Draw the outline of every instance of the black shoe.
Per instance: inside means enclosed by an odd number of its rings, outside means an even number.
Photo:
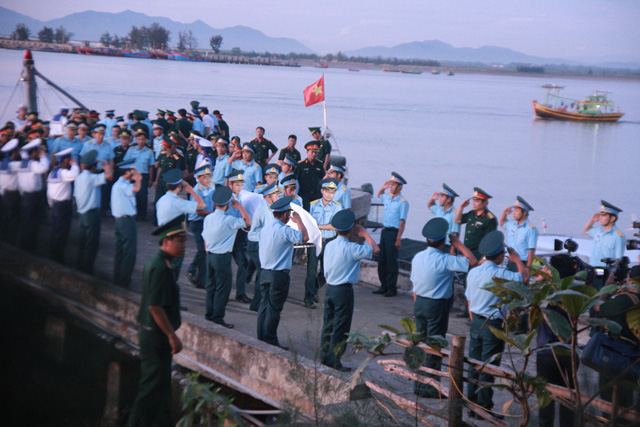
[[[180,306],[180,311],[188,311],[188,308],[185,306]]]
[[[313,300],[315,303],[319,303],[319,299],[317,295],[314,295]]]
[[[389,290],[382,296],[387,297],[395,297],[397,295],[397,291],[393,290]]]
[[[252,306],[249,307],[250,311],[257,312],[259,311],[259,309],[254,307],[250,307]]]
[[[235,327],[233,326],[235,325],[227,323],[223,321],[219,321],[221,322],[213,322],[226,328],[227,328],[231,329]]]
[[[463,312],[459,312],[454,315],[455,318],[464,319],[469,319],[469,312],[467,311],[461,311]]]
[[[195,284],[195,286],[194,284],[195,288],[200,289],[205,289],[205,285],[203,284]]]
[[[281,344],[277,344],[276,347],[280,347],[278,348],[282,349],[286,351],[289,351],[289,347]]]
[[[235,296],[235,300],[240,302],[243,303],[251,303],[252,300],[250,299],[245,295]]]
[[[384,294],[388,291],[384,288],[380,287],[376,290],[371,292],[374,294]]]
[[[189,281],[192,285],[197,286],[196,283],[196,276],[193,274],[189,272],[187,273],[188,279]]]
[[[312,309],[316,309],[317,307],[317,305],[312,302],[305,302],[304,304],[305,308]]]

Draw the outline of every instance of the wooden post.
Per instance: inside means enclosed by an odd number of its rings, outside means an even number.
[[[105,406],[102,423],[102,427],[116,426],[118,424],[120,412],[121,376],[121,364],[115,360],[109,363],[108,368]]]
[[[449,426],[454,427],[463,426],[462,415],[463,399],[461,393],[463,390],[463,375],[464,353],[466,337],[462,336],[453,336],[452,349],[450,354],[449,363],[451,376],[449,390]]]

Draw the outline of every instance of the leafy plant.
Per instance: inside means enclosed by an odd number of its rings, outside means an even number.
[[[188,427],[204,425],[209,427],[214,425],[223,426],[236,426],[243,425],[242,419],[234,412],[231,406],[233,399],[230,399],[220,393],[221,388],[214,388],[214,384],[200,382],[200,374],[196,373],[187,374],[189,382],[183,391],[181,399],[182,403],[182,410],[186,413],[177,423],[177,427]]]

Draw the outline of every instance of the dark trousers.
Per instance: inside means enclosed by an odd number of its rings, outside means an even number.
[[[80,234],[79,238],[77,254],[77,269],[88,274],[93,274],[93,266],[96,258],[99,245],[101,221],[101,216],[100,209],[96,208],[79,215],[79,230]]]
[[[236,297],[246,295],[245,288],[248,269],[247,248],[247,232],[241,229],[237,231],[232,253],[235,262],[237,266],[236,279]]]
[[[115,246],[113,283],[117,285],[127,288],[131,285],[131,278],[135,265],[137,253],[137,226],[135,217],[131,216],[127,217],[120,217],[115,220]]]
[[[448,330],[450,299],[435,299],[417,296],[414,306],[414,313],[418,332],[421,333],[423,340],[432,336],[441,336],[445,338]],[[432,386],[415,381],[414,384],[414,392],[418,394],[433,394],[437,395],[439,393]],[[441,369],[442,358],[434,355],[428,354],[423,366],[437,370]],[[439,381],[441,378],[430,374],[423,373],[419,371],[417,375],[424,375]]]
[[[139,328],[139,334],[141,369],[141,375],[138,387],[138,392],[127,423],[128,427],[153,426],[173,426],[171,418],[171,365],[172,359],[171,348],[168,338],[162,333],[150,331],[144,328]]]
[[[101,205],[100,209],[102,214],[106,216],[110,215],[110,208],[111,192],[113,185],[114,181],[107,181],[107,183],[101,186]]]
[[[19,247],[24,250],[31,252],[35,252],[37,245],[38,234],[43,212],[43,207],[42,192],[36,191],[37,192],[23,193],[21,197],[20,228]]]
[[[566,356],[557,356],[560,367],[560,369],[553,356],[549,351],[538,352],[536,357],[537,375],[546,379],[549,384],[555,384],[560,386],[574,388],[571,372],[571,358]],[[539,427],[553,427],[555,418],[555,404],[553,399],[550,404],[539,410]],[[574,411],[563,405],[559,405],[560,419],[559,425],[565,427],[572,427],[574,424]],[[562,377],[561,370],[569,381],[569,385],[567,386]]]
[[[351,327],[354,305],[354,294],[352,284],[332,285],[327,285],[324,305],[323,324],[321,342],[321,362],[329,366],[336,367],[341,365],[340,360],[347,346],[343,346],[336,354],[335,350],[338,345],[346,340]]]
[[[277,334],[277,329],[280,321],[281,313],[289,293],[290,279],[289,270],[265,270],[263,269],[261,273],[261,288],[262,294],[257,323],[257,335],[258,339],[273,345],[279,345]]]
[[[307,272],[305,282],[305,294],[304,301],[309,304],[313,303],[319,287],[324,283],[324,264],[323,260],[324,254],[324,249],[327,243],[333,240],[333,238],[329,239],[322,239],[323,249],[318,256],[316,247],[308,247],[307,250],[308,261],[307,266]]]
[[[148,194],[149,174],[141,174],[142,177],[140,190],[135,195],[136,199],[137,219],[147,221],[148,198]]]
[[[485,361],[495,354],[504,352],[505,342],[493,335],[488,326],[492,326],[497,329],[503,330],[503,319],[494,319],[488,320],[473,313],[471,324],[470,334],[469,357],[481,361]],[[493,389],[487,387],[478,391],[478,385],[467,383],[467,395],[469,400],[485,408],[490,409],[493,407]],[[473,372],[469,374],[469,378],[492,384],[494,380],[493,376],[485,373],[477,374],[474,367],[470,367]],[[496,366],[500,366],[500,359],[490,363]]]
[[[398,229],[384,227],[381,232],[380,246],[380,251],[378,255],[378,276],[383,290],[388,291],[397,291],[397,286],[398,272],[399,268],[398,263],[398,251],[395,246],[398,233]]]
[[[14,246],[17,242],[20,219],[20,214],[21,198],[20,193],[17,191],[5,191],[0,200],[0,208],[2,211],[0,226],[0,238],[5,242]]]
[[[196,253],[188,269],[189,274],[195,277],[195,285],[201,287],[205,286],[206,276],[206,252],[203,239],[201,234],[203,230],[203,220],[198,220],[189,222],[189,226],[190,230],[193,234],[196,247]]]
[[[72,220],[72,201],[70,199],[65,201],[53,201],[50,208],[51,216],[51,224],[49,248],[49,255],[51,259],[60,263],[64,263],[64,257]]]
[[[250,309],[255,310],[259,310],[261,299],[261,291],[260,286],[261,272],[262,270],[260,265],[259,252],[259,242],[247,241],[247,254],[249,258],[255,266],[256,270],[256,277],[254,293],[253,298],[250,304]]]
[[[206,309],[205,318],[219,324],[224,321],[225,312],[232,285],[231,259],[232,259],[231,253],[219,254],[215,254],[207,253],[206,258],[207,269],[206,276]]]

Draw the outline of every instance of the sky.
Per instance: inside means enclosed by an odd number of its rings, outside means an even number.
[[[636,61],[640,59],[640,0],[362,0],[358,1],[332,0],[152,0],[67,0],[56,2],[49,0],[0,0],[0,5],[40,20],[48,20],[87,10],[119,12],[127,9],[153,16],[164,16],[180,22],[189,23],[199,19],[215,28],[245,25],[261,31],[269,36],[294,38],[321,54],[373,46],[393,46],[401,43],[437,39],[457,47],[479,47],[489,45],[510,48],[530,55],[568,59],[614,57]]]

